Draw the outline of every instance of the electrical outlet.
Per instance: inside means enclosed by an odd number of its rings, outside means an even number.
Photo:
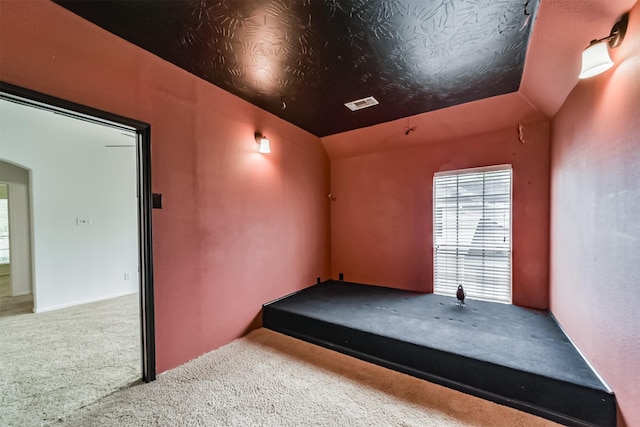
[[[130,273],[124,273],[124,280],[130,280]]]
[[[76,224],[79,226],[88,226],[92,225],[92,218],[87,218],[77,217],[76,220]]]

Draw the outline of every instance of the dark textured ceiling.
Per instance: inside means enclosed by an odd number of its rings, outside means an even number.
[[[54,0],[60,5],[115,34],[204,79],[320,137],[485,98],[518,91],[538,0],[294,0],[88,1]],[[381,104],[351,113],[343,103],[373,95]]]

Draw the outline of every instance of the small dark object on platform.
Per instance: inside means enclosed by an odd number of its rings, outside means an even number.
[[[465,302],[464,302],[466,295],[464,289],[462,285],[459,285],[457,291],[456,295],[458,300],[458,305],[463,307],[465,306]]]

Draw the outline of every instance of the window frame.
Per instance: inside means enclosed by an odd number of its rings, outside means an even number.
[[[0,245],[0,265],[10,265],[11,260],[10,251],[11,248],[9,230],[9,185],[3,182],[0,182],[0,186],[6,186],[6,198],[0,198],[0,204],[5,206],[0,207],[0,219],[5,219],[2,221],[0,221],[0,240],[6,240],[7,247],[5,248]],[[1,255],[5,250],[7,254],[6,259]],[[7,230],[4,231],[5,226]]]
[[[442,221],[438,222],[438,208],[442,209],[443,205],[437,205],[436,191],[438,178],[456,176],[461,176],[471,174],[482,174],[500,171],[509,171],[509,199],[508,238],[509,242],[508,247],[508,257],[503,258],[508,261],[508,299],[492,298],[491,295],[469,295],[468,289],[466,289],[468,298],[478,300],[508,304],[512,304],[513,298],[513,193],[513,181],[514,179],[513,168],[511,164],[501,164],[496,165],[459,169],[435,172],[433,178],[432,196],[433,212],[432,227],[433,252],[432,256],[433,268],[433,290],[434,294],[450,296],[455,296],[455,290],[449,289],[451,286],[444,285],[438,286],[437,278],[439,277],[437,265],[438,253],[438,247],[443,243],[437,239],[441,236],[437,230],[443,227]],[[459,267],[457,262],[455,267],[456,275],[462,273],[463,268]],[[457,219],[459,215],[460,206],[454,207]],[[456,223],[456,245],[459,244],[457,231],[459,228]],[[482,197],[483,203],[487,195],[491,196],[483,190]],[[466,255],[455,254],[456,261]],[[458,191],[459,182],[456,182],[456,191]],[[458,282],[465,285],[463,278]],[[448,289],[437,289],[444,287]]]

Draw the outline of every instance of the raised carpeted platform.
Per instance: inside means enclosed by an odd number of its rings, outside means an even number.
[[[265,304],[263,308],[263,324],[267,328],[471,394],[569,425],[616,426],[616,408],[614,395],[584,360],[548,312],[532,310],[510,305],[468,300],[466,307],[458,307],[454,298],[431,294],[422,294],[389,288],[331,281],[311,287],[284,298]]]

